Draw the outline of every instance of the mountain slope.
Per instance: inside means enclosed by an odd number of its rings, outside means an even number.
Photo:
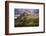
[[[38,26],[39,24],[39,20],[38,16],[35,16],[31,14],[29,14],[25,12],[23,13],[18,17],[15,19],[15,27],[20,27],[31,26]]]

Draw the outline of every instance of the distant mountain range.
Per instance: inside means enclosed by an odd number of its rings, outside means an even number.
[[[34,14],[32,13],[38,14],[39,13],[39,9],[15,9],[15,15],[20,15],[25,12],[29,14]]]

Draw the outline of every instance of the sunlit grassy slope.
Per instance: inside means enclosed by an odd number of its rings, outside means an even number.
[[[39,17],[37,16],[33,16],[26,13],[24,13],[16,19],[15,20],[15,27],[28,27],[39,26]]]

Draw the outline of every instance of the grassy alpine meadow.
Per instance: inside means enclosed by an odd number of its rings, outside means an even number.
[[[15,9],[15,13],[14,16],[15,14],[14,18],[15,16],[14,21],[15,21],[14,24],[15,22],[15,27],[34,27],[39,26],[39,9]]]

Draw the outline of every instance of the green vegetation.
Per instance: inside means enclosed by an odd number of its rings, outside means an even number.
[[[15,20],[15,27],[28,27],[39,26],[39,17],[35,16],[37,17],[33,16],[32,16],[24,12],[24,13],[20,15],[22,16],[20,16],[16,19]]]

